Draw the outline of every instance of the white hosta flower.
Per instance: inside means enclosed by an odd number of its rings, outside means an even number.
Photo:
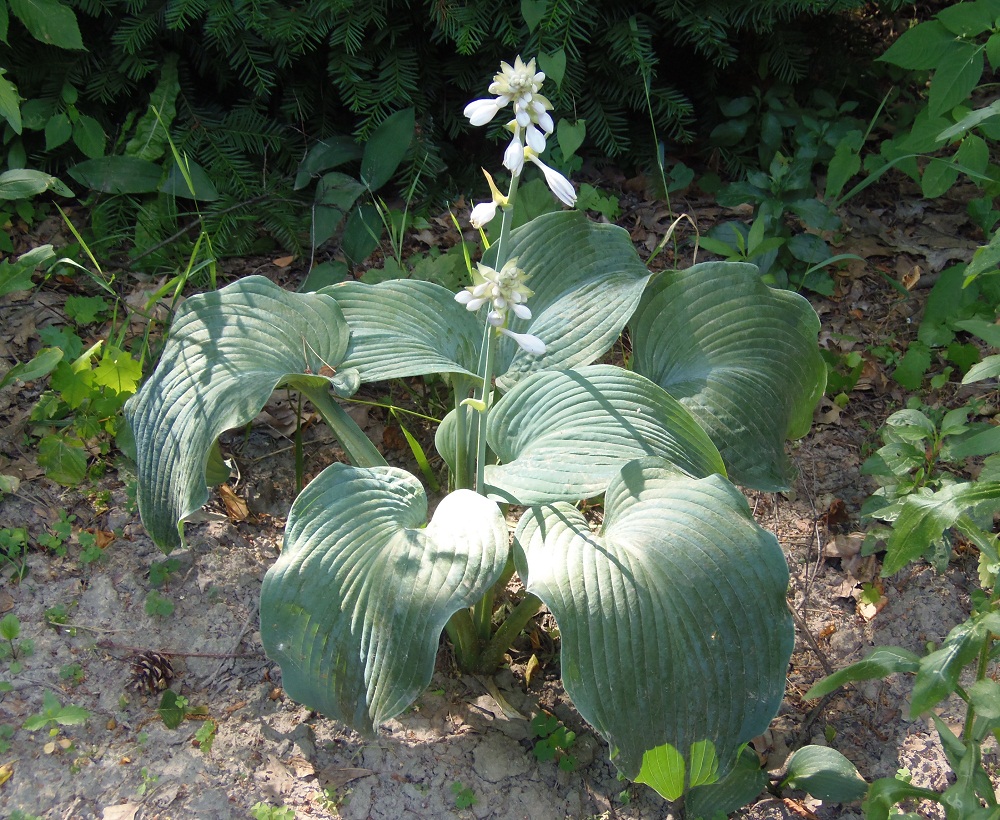
[[[501,97],[493,100],[485,99],[476,100],[468,104],[464,110],[464,114],[470,121],[472,125],[477,126],[485,125],[491,121],[501,109],[509,103],[509,99]]]
[[[490,222],[496,216],[497,208],[497,202],[491,201],[476,204],[470,215],[470,223],[474,228],[479,229]]]
[[[466,306],[468,311],[476,311],[489,301],[491,308],[486,320],[494,327],[501,327],[506,324],[508,310],[512,310],[517,317],[524,319],[531,319],[531,313],[524,303],[534,294],[525,284],[528,275],[516,265],[517,259],[510,260],[498,271],[482,263],[477,263],[477,270],[474,274],[475,284],[458,292],[455,297],[456,301]]]
[[[515,133],[505,152],[503,163],[513,176],[519,176],[523,168],[525,153],[524,147],[521,141],[519,130]]]
[[[528,125],[525,130],[525,134],[527,146],[540,155],[545,150],[546,142],[544,135],[533,125]]]
[[[494,80],[489,87],[489,93],[504,96],[521,104],[526,109],[539,90],[545,79],[545,73],[535,71],[535,60],[531,59],[526,65],[518,54],[513,66],[505,62],[501,61],[501,71],[494,76]]]
[[[500,332],[514,340],[522,350],[532,355],[539,356],[544,355],[546,351],[546,345],[541,339],[534,335],[517,333],[511,331],[505,328],[501,328]]]
[[[479,229],[492,220],[496,215],[497,207],[507,207],[509,199],[500,192],[488,171],[482,169],[490,188],[492,197],[489,202],[478,203],[473,209],[469,219],[474,228]]]
[[[575,189],[570,181],[562,174],[548,166],[540,160],[535,152],[530,147],[524,150],[525,159],[529,160],[541,169],[551,191],[565,204],[571,207],[575,204],[577,196]]]
[[[509,104],[513,103],[514,119],[510,126],[514,136],[505,153],[504,164],[515,176],[519,175],[523,167],[524,156],[523,151],[524,141],[539,154],[545,150],[546,137],[554,131],[554,123],[548,112],[553,106],[539,91],[545,78],[544,72],[536,71],[534,58],[526,63],[518,55],[513,66],[505,62],[501,62],[501,69],[489,87],[489,93],[496,95],[493,99],[480,99],[470,102],[463,111],[474,127],[484,125],[492,121],[498,112]]]

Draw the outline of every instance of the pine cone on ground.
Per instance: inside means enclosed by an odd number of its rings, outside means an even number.
[[[155,693],[165,690],[170,684],[174,677],[174,671],[170,660],[161,654],[151,651],[144,651],[135,656],[131,662],[131,673],[128,686],[136,691],[143,692]]]

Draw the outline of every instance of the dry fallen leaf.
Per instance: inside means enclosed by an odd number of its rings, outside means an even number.
[[[13,763],[7,763],[0,766],[0,787],[8,780],[9,780],[13,773]]]
[[[865,534],[857,532],[846,534],[838,534],[828,541],[824,548],[823,553],[824,557],[831,558],[849,558],[859,553],[864,542]]]
[[[872,601],[870,596],[860,589],[855,591],[855,595],[858,597],[857,612],[864,620],[869,622],[874,619],[879,612],[888,604],[888,598],[884,595],[880,594],[877,600]]]
[[[315,768],[306,758],[299,756],[294,756],[284,761],[292,770],[297,778],[302,779],[315,776]]]
[[[273,263],[276,267],[283,268],[290,266],[295,258],[294,254],[287,256],[281,257],[273,260]]]
[[[249,515],[249,509],[245,500],[236,495],[234,491],[226,484],[221,484],[219,488],[220,495],[231,523],[238,523],[247,519]]]
[[[133,820],[139,808],[139,804],[126,803],[103,808],[102,820]]]
[[[342,768],[328,767],[317,772],[317,778],[320,785],[324,788],[340,789],[345,785],[350,782],[357,779],[376,774],[373,770],[362,768]]]
[[[530,686],[532,677],[540,666],[540,662],[538,660],[537,655],[532,654],[526,665],[524,674],[526,686]]]

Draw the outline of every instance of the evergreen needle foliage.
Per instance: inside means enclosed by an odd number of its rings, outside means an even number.
[[[14,6],[0,52],[10,86],[20,95],[23,129],[6,126],[7,167],[37,167],[57,174],[86,156],[127,153],[138,122],[151,105],[170,104],[171,133],[178,149],[209,172],[220,198],[199,208],[202,221],[222,233],[215,249],[238,253],[249,249],[254,219],[263,217],[278,243],[294,249],[306,238],[305,209],[289,182],[299,161],[318,138],[348,134],[363,142],[392,112],[414,106],[419,128],[399,180],[404,190],[415,182],[417,196],[446,181],[445,171],[460,152],[466,127],[460,115],[481,77],[511,52],[546,55],[567,67],[551,97],[557,109],[585,120],[592,149],[608,157],[634,152],[648,159],[649,106],[659,137],[683,142],[693,139],[693,90],[712,86],[711,75],[745,58],[787,81],[802,77],[808,63],[808,45],[795,27],[803,20],[864,7],[863,0],[601,0],[529,0],[499,5],[491,0],[365,0],[308,0],[292,5],[275,0],[61,0],[75,15],[84,49],[41,44]],[[170,204],[147,204],[141,232],[151,246],[186,225],[183,214],[168,214]],[[179,94],[167,101],[153,98],[166,72],[176,71]],[[111,211],[130,209],[98,203],[117,235],[125,226],[110,219]],[[89,131],[76,123],[85,116]]]

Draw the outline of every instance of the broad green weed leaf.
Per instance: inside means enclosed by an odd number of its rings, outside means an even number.
[[[74,486],[84,480],[87,470],[87,455],[82,441],[70,437],[55,434],[45,436],[38,443],[38,465],[44,469],[47,476],[54,481],[65,486]]]
[[[405,471],[388,467],[361,469],[335,463],[314,479],[292,505],[281,555],[264,578],[261,601],[261,638],[268,655],[282,666],[282,685],[292,698],[369,735],[380,723],[402,712],[430,683],[442,628],[454,613],[476,602],[502,573],[509,550],[506,524],[497,504],[469,490],[459,490],[444,498],[427,524],[427,499],[419,482]]]
[[[521,0],[520,7],[522,17],[527,25],[530,32],[534,32],[536,28],[543,18],[548,4],[546,0]]]
[[[939,21],[934,20],[919,24],[903,33],[878,60],[891,63],[905,69],[916,70],[924,70],[935,69],[954,47],[955,41],[954,35]]]
[[[949,141],[961,136],[971,129],[982,123],[1000,115],[1000,99],[987,106],[972,111],[957,122],[937,136],[939,141]],[[996,35],[998,46],[1000,48],[1000,35]]]
[[[851,131],[842,138],[836,146],[834,155],[828,166],[825,196],[826,200],[833,200],[840,194],[848,181],[860,171],[861,165],[860,153],[863,136],[860,131]]]
[[[92,117],[81,114],[73,125],[73,141],[83,154],[89,158],[98,158],[104,154],[107,137],[99,122]]]
[[[159,190],[163,193],[187,199],[193,199],[198,201],[209,202],[217,200],[219,196],[216,186],[204,168],[183,156],[185,167],[183,172],[176,160],[170,161],[170,169],[166,177],[160,185]],[[185,171],[190,178],[191,186],[185,176]]]
[[[809,745],[797,750],[789,759],[785,778],[782,785],[805,791],[813,797],[828,802],[846,803],[861,799],[867,791],[868,785],[853,764],[841,753],[828,747]]]
[[[183,722],[185,715],[185,711],[184,707],[178,704],[178,698],[176,693],[168,688],[162,695],[157,711],[166,727],[170,729],[177,729]]]
[[[827,370],[817,346],[819,319],[807,301],[796,293],[768,288],[761,280],[756,266],[741,263],[708,262],[680,271],[664,272],[649,286],[631,323],[635,371],[651,379],[684,404],[701,423],[718,448],[734,481],[754,488],[772,490],[787,487],[791,468],[784,452],[784,439],[802,437],[811,426],[812,412],[824,389]]]
[[[341,241],[342,250],[349,264],[359,264],[369,257],[380,243],[384,228],[379,212],[373,205],[360,205],[350,211]]]
[[[982,174],[986,172],[990,157],[990,152],[987,142],[981,137],[975,134],[968,134],[963,139],[954,157],[955,163],[962,168],[964,173]]]
[[[3,76],[7,73],[5,69],[0,68],[0,116],[7,121],[13,131],[17,134],[21,134],[23,129],[20,107],[20,97],[17,87]]]
[[[985,46],[986,54],[990,64],[994,71],[1000,69],[1000,33],[994,33],[988,39]]]
[[[970,263],[966,268],[964,274],[964,284],[968,284],[976,277],[985,272],[995,269],[1000,262],[1000,230],[993,234],[988,244],[977,248]]]
[[[985,630],[974,620],[969,620],[953,628],[940,648],[922,657],[914,684],[909,711],[911,718],[915,719],[931,709],[954,691],[963,668],[975,658],[985,635]]]
[[[983,48],[970,43],[959,41],[954,49],[947,54],[937,66],[931,81],[928,99],[928,109],[931,117],[946,114],[956,106],[967,101],[978,84],[982,76],[985,61]]]
[[[888,820],[890,812],[897,803],[908,800],[918,800],[927,799],[939,802],[941,795],[933,790],[917,787],[895,778],[881,778],[870,785],[868,794],[863,803],[864,817],[868,820]]]
[[[97,384],[107,386],[120,395],[125,394],[130,395],[135,392],[142,377],[142,369],[140,363],[132,358],[130,354],[112,345],[108,345],[99,365],[94,369],[94,380]]]
[[[46,124],[44,131],[45,139],[45,147],[46,151],[51,151],[67,142],[71,138],[72,132],[72,126],[66,113],[60,112],[51,117]]]
[[[941,22],[949,31],[962,37],[974,37],[993,28],[994,22],[994,15],[988,4],[976,2],[960,2],[944,8],[935,14],[935,18]]]
[[[73,179],[93,190],[108,193],[122,194],[151,193],[157,190],[164,172],[161,167],[149,161],[129,156],[107,156],[99,158],[86,160],[70,168],[68,172]]]
[[[975,682],[968,690],[970,701],[978,716],[989,719],[1000,719],[1000,684],[990,678],[986,678]]]
[[[971,508],[986,505],[995,510],[1000,508],[1000,483],[990,482],[969,483],[961,482],[943,488],[929,495],[911,495],[906,498],[886,546],[886,552],[881,575],[886,577],[902,569],[907,563],[920,557],[934,540],[938,539],[944,531],[954,525],[958,518]]]
[[[64,49],[84,49],[80,32],[75,13],[71,8],[55,0],[9,0],[10,11],[23,23],[33,37],[42,43]]]
[[[486,479],[491,491],[514,503],[532,504],[579,500],[601,494],[626,462],[646,456],[661,456],[688,474],[700,477],[726,471],[716,447],[688,411],[664,390],[640,375],[610,365],[593,365],[574,371],[542,371],[518,383],[490,412],[486,439],[502,463],[486,467]]]
[[[1000,355],[991,355],[972,367],[965,376],[962,381],[963,384],[968,384],[1000,376]]]
[[[27,382],[44,377],[51,373],[63,358],[63,351],[57,348],[47,347],[40,350],[30,361],[17,364],[6,372],[0,382],[0,389],[17,380]]]
[[[312,179],[327,170],[334,168],[361,157],[362,148],[349,137],[333,136],[324,139],[316,143],[309,151],[297,170],[294,186],[297,191],[308,185]]]
[[[50,189],[60,196],[73,196],[73,192],[57,178],[48,174],[30,169],[18,169],[3,172],[0,176],[0,200],[14,200],[29,199]]]
[[[607,489],[603,527],[595,534],[578,509],[566,503],[531,507],[522,518],[515,533],[515,563],[526,588],[544,601],[560,624],[562,681],[578,710],[619,751],[614,761],[627,778],[639,775],[647,752],[671,746],[686,764],[687,776],[707,777],[707,742],[712,744],[720,778],[733,767],[740,746],[765,728],[781,701],[794,632],[784,597],[788,574],[783,554],[774,536],[755,525],[744,497],[718,475],[695,480],[656,458],[628,463]],[[647,781],[657,789],[676,791],[677,781],[661,770],[646,770]]]
[[[550,80],[560,87],[564,77],[567,61],[565,48],[559,48],[551,54],[540,52],[538,56],[538,68],[545,73],[546,79]],[[572,156],[576,149],[567,152],[563,147],[564,157]],[[562,148],[561,136],[559,136],[560,146]],[[560,125],[566,120],[560,120]]]
[[[385,119],[372,133],[364,149],[361,166],[361,180],[371,192],[376,190],[389,181],[403,159],[413,138],[415,123],[415,116],[413,107],[396,112]]]
[[[952,162],[938,158],[933,158],[926,167],[921,177],[921,193],[925,198],[934,199],[941,196],[951,188],[958,179],[959,171]]]
[[[351,372],[342,370],[329,377],[318,375],[325,366],[339,368],[347,347],[348,329],[338,305],[329,297],[316,294],[290,294],[259,275],[237,281],[219,291],[200,294],[187,300],[176,315],[160,363],[141,390],[126,403],[125,416],[135,436],[139,485],[138,503],[144,524],[156,543],[169,549],[180,544],[178,524],[208,500],[204,469],[211,445],[222,431],[252,421],[277,385],[292,384],[321,400],[331,385],[342,394],[352,393]]]
[[[557,128],[557,140],[564,157],[571,157],[577,151],[584,141],[586,133],[586,128],[585,121],[579,120],[572,124],[567,120],[563,119],[559,121]]]
[[[844,684],[855,681],[883,678],[893,673],[915,673],[919,667],[920,658],[916,654],[897,647],[878,647],[870,652],[865,658],[824,678],[812,686],[804,695],[804,699],[809,700],[821,697],[835,690]]]
[[[100,319],[104,319],[110,311],[110,305],[102,297],[71,295],[66,298],[64,309],[67,315],[76,325],[86,325],[95,323]]]
[[[58,364],[53,372],[50,384],[53,389],[59,393],[61,398],[72,409],[78,408],[94,394],[94,374],[89,359],[81,365],[76,362],[70,362],[65,359]]]
[[[150,96],[150,105],[142,116],[137,120],[134,133],[125,146],[126,155],[149,161],[155,161],[163,157],[169,146],[167,133],[176,115],[176,99],[180,91],[178,72],[178,55],[174,53],[166,53],[162,59],[159,78],[156,86]]]
[[[908,390],[918,391],[931,364],[931,356],[930,349],[923,342],[915,341],[910,344],[902,358],[892,374],[892,379]]]

